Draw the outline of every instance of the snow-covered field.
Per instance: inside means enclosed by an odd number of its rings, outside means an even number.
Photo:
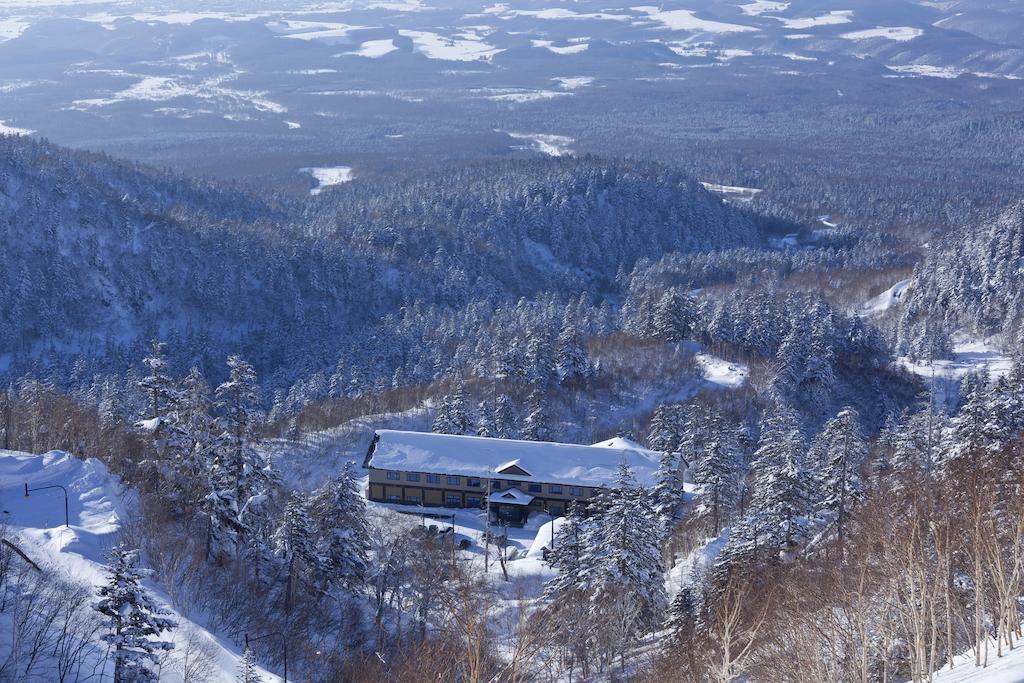
[[[731,186],[713,183],[701,182],[702,186],[709,191],[723,196],[729,198],[748,202],[754,199],[754,197],[763,191],[762,189],[737,186]]]
[[[546,49],[554,53],[563,55],[576,54],[586,51],[589,47],[588,42],[577,42],[562,46],[558,46],[554,45],[553,41],[547,40],[531,40],[532,47],[542,48]]]
[[[899,42],[906,42],[923,35],[923,30],[916,28],[903,26],[901,27],[882,27],[846,33],[841,36],[846,39],[855,41],[877,39],[884,39]]]
[[[39,456],[0,450],[0,506],[6,535],[35,562],[49,571],[57,572],[65,581],[86,587],[92,591],[106,580],[103,564],[108,551],[115,545],[130,500],[126,500],[119,484],[97,459],[82,460],[58,451]],[[213,681],[232,681],[238,671],[239,653],[231,644],[215,637],[173,609],[159,586],[150,583],[147,587],[160,605],[170,611],[178,626],[170,636],[179,652],[184,650],[188,637],[201,640],[212,656]],[[29,497],[24,496],[25,483],[31,488],[59,485],[67,490],[70,527],[65,527],[64,496],[59,488],[30,492]],[[106,657],[106,646],[96,642],[88,657],[98,664]],[[169,665],[162,671],[161,680],[175,683],[182,678]],[[265,681],[277,681],[277,677],[265,673]]]
[[[572,138],[558,135],[535,133],[519,133],[500,130],[513,139],[525,141],[529,143],[523,147],[550,156],[562,156],[571,154],[571,145],[575,142]]]
[[[826,14],[813,17],[799,18],[777,18],[784,23],[786,28],[799,30],[817,27],[850,23],[852,20],[853,10],[833,10]]]
[[[467,61],[488,60],[504,50],[490,45],[467,34],[460,38],[449,38],[436,33],[426,31],[400,30],[399,34],[413,40],[416,51],[428,58],[432,59],[452,61]]]
[[[782,2],[775,0],[753,0],[755,1],[739,6],[743,13],[752,16],[758,16],[767,13],[785,11],[790,6],[790,2]]]
[[[957,397],[961,380],[968,374],[985,370],[993,379],[1003,375],[1010,371],[1013,361],[989,340],[963,339],[954,341],[953,360],[938,360],[931,364],[913,362],[906,358],[897,359],[897,363],[906,370],[921,377],[926,381],[932,381],[936,404],[940,406],[951,406]]]
[[[746,382],[749,374],[749,368],[741,364],[727,361],[705,353],[700,353],[695,356],[696,361],[701,369],[705,381],[713,385],[725,388],[738,388]]]
[[[659,7],[651,6],[638,6],[630,9],[646,14],[653,21],[660,23],[664,28],[675,31],[718,33],[736,33],[757,31],[756,28],[749,26],[702,19],[695,16],[695,12],[690,10],[664,10]]]
[[[384,39],[380,40],[372,40],[363,42],[358,50],[346,53],[345,54],[369,58],[377,58],[390,53],[398,49],[395,45],[393,39]]]
[[[348,166],[333,166],[331,167],[307,167],[299,170],[302,172],[310,174],[317,181],[318,185],[310,190],[310,195],[318,195],[326,188],[350,182],[354,177],[353,169]]]
[[[4,120],[0,120],[0,135],[29,135],[35,132],[33,130],[7,125]]]

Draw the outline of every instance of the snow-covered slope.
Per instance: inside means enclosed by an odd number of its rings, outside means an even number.
[[[914,362],[907,358],[899,358],[898,362],[904,369],[932,383],[936,403],[940,406],[952,407],[956,399],[961,380],[969,374],[984,371],[994,378],[1001,376],[1010,371],[1013,361],[989,340],[982,340],[967,338],[959,338],[954,341],[953,358],[949,360],[938,360],[931,364],[923,362]]]
[[[0,514],[6,527],[3,534],[46,571],[55,573],[67,582],[88,588],[91,592],[106,579],[103,564],[108,551],[116,544],[130,499],[100,461],[93,459],[81,460],[61,451],[35,455],[0,450]],[[209,655],[210,681],[232,681],[238,672],[239,653],[228,643],[215,637],[173,609],[159,586],[149,584],[148,588],[160,605],[168,609],[178,625],[171,637],[179,654],[191,648],[193,658],[198,648]],[[161,680],[173,683],[182,679],[171,653],[171,662],[161,670]],[[105,658],[106,646],[97,640],[87,656],[98,664]],[[36,675],[28,680],[55,680],[44,661]],[[63,487],[67,492],[69,526],[65,526],[64,496],[60,488],[32,491],[47,486]],[[0,631],[5,630],[9,615],[0,612]],[[277,681],[277,677],[265,673],[264,681]],[[28,498],[24,494],[26,483],[30,490]]]
[[[1024,646],[1019,644],[1014,650],[1006,654],[1001,658],[995,657],[995,645],[990,643],[990,651],[988,667],[974,667],[974,651],[965,653],[955,658],[953,669],[943,668],[933,679],[935,683],[1024,683]]]
[[[904,293],[911,282],[909,278],[897,283],[885,291],[864,303],[862,308],[865,315],[879,314],[889,310],[901,300]]]

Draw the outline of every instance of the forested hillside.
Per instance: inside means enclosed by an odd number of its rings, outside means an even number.
[[[355,184],[306,207],[225,188],[16,137],[4,138],[0,223],[7,248],[0,256],[3,366],[12,375],[33,369],[65,383],[76,360],[79,378],[122,366],[156,337],[169,340],[176,366],[196,365],[215,374],[228,351],[243,351],[276,385],[286,387],[300,377],[333,368],[345,346],[373,332],[382,338],[396,333],[393,314],[403,306],[491,307],[550,290],[563,297],[614,292],[616,274],[642,257],[656,257],[668,251],[700,251],[760,243],[757,218],[716,198],[690,179],[663,167],[588,159],[493,164],[386,183]]]
[[[995,217],[950,236],[930,251],[928,257],[918,266],[899,322],[898,347],[901,352],[922,359],[947,357],[951,349],[951,337],[955,332],[964,331],[980,335],[1001,335],[1009,343],[1018,341],[1024,328],[1024,203],[1016,203]]]

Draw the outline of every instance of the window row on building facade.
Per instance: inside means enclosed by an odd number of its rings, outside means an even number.
[[[403,481],[415,483],[440,484],[451,486],[474,488],[484,488],[485,484],[481,478],[411,472],[402,472],[390,470],[385,474],[388,481]],[[491,479],[491,489],[495,491],[503,490],[509,486],[516,486],[529,493],[534,494],[548,493],[554,495],[567,495],[575,497],[581,497],[587,494],[584,487],[551,484],[533,483]]]

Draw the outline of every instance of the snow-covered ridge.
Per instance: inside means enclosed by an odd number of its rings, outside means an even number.
[[[103,564],[108,552],[116,543],[131,500],[126,498],[117,479],[109,474],[103,463],[94,459],[81,460],[61,451],[37,455],[0,450],[0,514],[6,527],[5,535],[46,571],[56,572],[63,580],[85,587],[91,593],[107,579]],[[159,586],[150,584],[147,588],[159,604],[170,611],[178,626],[170,635],[178,651],[183,650],[187,639],[200,639],[212,655],[212,681],[232,681],[238,670],[239,655],[229,644],[217,638],[172,608]],[[106,656],[106,644],[95,641],[86,655],[91,663],[100,667]],[[182,679],[170,666],[162,670],[161,681],[176,683]],[[37,489],[50,486],[63,487],[67,492],[67,513],[69,526],[65,526],[64,495],[60,488]],[[0,633],[9,615],[0,612]],[[37,670],[41,672],[48,671],[49,663],[43,660]],[[264,672],[264,681],[278,681],[277,677]],[[43,675],[32,680],[58,680]],[[29,488],[29,497],[24,496],[26,483]]]

